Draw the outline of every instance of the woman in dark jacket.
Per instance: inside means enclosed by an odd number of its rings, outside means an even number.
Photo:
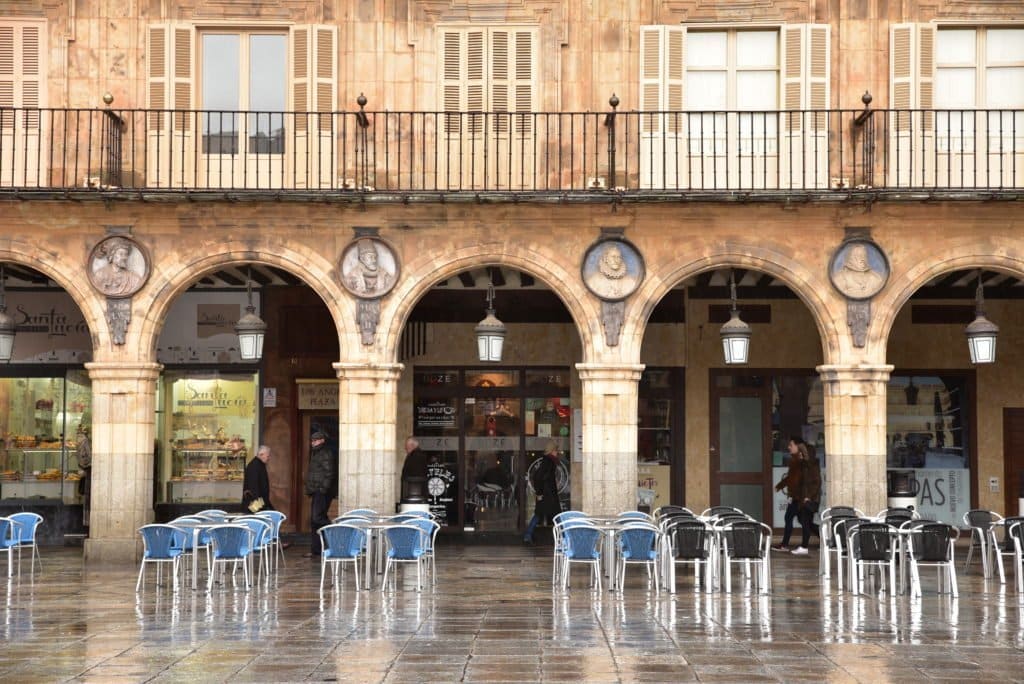
[[[535,512],[524,534],[523,543],[533,543],[533,534],[541,519],[551,520],[561,512],[557,483],[557,468],[560,457],[556,443],[552,440],[545,445],[545,453],[530,479],[536,496]]]

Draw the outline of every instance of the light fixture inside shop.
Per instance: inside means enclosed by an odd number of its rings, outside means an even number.
[[[5,278],[4,265],[0,262],[0,362],[9,362],[12,356],[14,339],[16,330],[15,321],[6,311],[5,286]]]
[[[967,326],[965,333],[968,340],[971,362],[975,364],[995,363],[996,343],[999,327],[986,318],[984,311],[983,288],[981,275],[979,272],[978,285],[976,291],[976,300],[975,319]]]
[[[730,320],[723,324],[720,332],[726,364],[733,365],[746,364],[748,360],[749,344],[752,332],[749,325],[741,319],[737,306],[736,286],[733,272],[730,274],[730,289],[732,305],[730,315]]]
[[[485,318],[476,326],[475,330],[478,346],[479,360],[483,362],[500,362],[502,359],[503,345],[507,330],[505,325],[496,317],[493,305],[494,295],[493,283],[489,283],[487,294],[487,308]]]
[[[259,360],[262,356],[264,339],[267,326],[265,322],[256,314],[252,299],[251,284],[251,268],[247,278],[247,291],[248,303],[245,314],[236,322],[235,331],[239,340],[240,355],[243,360]]]

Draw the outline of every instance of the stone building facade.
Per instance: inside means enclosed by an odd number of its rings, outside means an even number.
[[[245,368],[255,378],[249,456],[258,440],[276,450],[270,469],[277,506],[306,530],[301,482],[310,419],[336,412],[340,508],[395,508],[405,434],[433,440],[455,479],[447,511],[452,529],[518,531],[529,514],[528,464],[542,442],[554,438],[565,452],[572,506],[604,514],[637,507],[639,490],[658,490],[640,505],[741,503],[765,518],[777,516],[772,490],[789,432],[815,442],[826,463],[826,498],[873,512],[886,507],[886,469],[916,470],[932,504],[948,517],[972,506],[1014,515],[1020,457],[1013,455],[1024,376],[1017,366],[1024,251],[1017,200],[1024,185],[1024,109],[1023,2],[585,2],[581,0],[215,3],[17,2],[0,9],[0,91],[7,121],[0,144],[0,248],[12,301],[58,292],[70,299],[90,332],[87,347],[59,364],[89,375],[92,455],[88,559],[125,560],[138,554],[136,529],[172,501],[166,451],[183,448],[172,417],[189,402],[172,397],[170,371],[213,377]],[[204,363],[167,351],[168,322],[185,297],[200,297],[200,307],[237,303],[254,268],[262,318],[269,324],[263,361],[241,366],[235,350],[215,349]],[[145,280],[126,297],[97,285],[97,246],[112,236],[128,237],[143,260]],[[964,339],[979,278],[1000,331],[997,363],[972,366]],[[718,335],[736,278],[740,313],[754,327],[748,365],[726,368]],[[624,246],[631,286],[610,295],[588,282],[587,254],[607,242]],[[495,311],[509,322],[502,363],[478,362],[472,324],[484,315],[486,285],[496,284]],[[851,244],[867,245],[883,286],[866,298],[842,285],[840,273]],[[393,260],[387,285],[352,286],[361,240]],[[303,381],[326,381],[338,400],[318,411],[304,400]],[[12,365],[10,378],[45,374],[45,354]],[[495,497],[479,471],[497,463],[510,477]],[[951,83],[972,83],[977,97],[950,100]],[[426,416],[446,406],[458,417],[432,422]]]

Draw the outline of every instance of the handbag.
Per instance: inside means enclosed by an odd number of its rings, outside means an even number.
[[[256,513],[265,508],[265,503],[262,497],[258,497],[250,502],[248,506],[248,510],[252,513]]]

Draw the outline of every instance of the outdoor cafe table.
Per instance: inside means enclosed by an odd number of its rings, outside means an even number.
[[[177,522],[172,520],[171,525],[186,532],[190,531],[192,535],[192,589],[195,590],[198,588],[197,578],[198,574],[198,558],[197,549],[201,532],[221,525],[230,524],[235,520],[247,516],[239,514],[226,516],[216,521],[199,523],[190,521]]]
[[[360,516],[365,519],[353,518],[338,521],[366,530],[367,536],[367,543],[364,576],[366,590],[371,589],[374,572],[379,573],[382,558],[383,542],[382,531],[400,524],[389,520],[392,516]]]
[[[617,533],[626,527],[628,523],[620,521],[619,517],[601,516],[587,517],[586,521],[601,529],[605,539],[602,549],[602,559],[605,575],[608,579],[608,591],[616,591],[618,587],[615,569],[615,560],[616,556],[615,537]]]

